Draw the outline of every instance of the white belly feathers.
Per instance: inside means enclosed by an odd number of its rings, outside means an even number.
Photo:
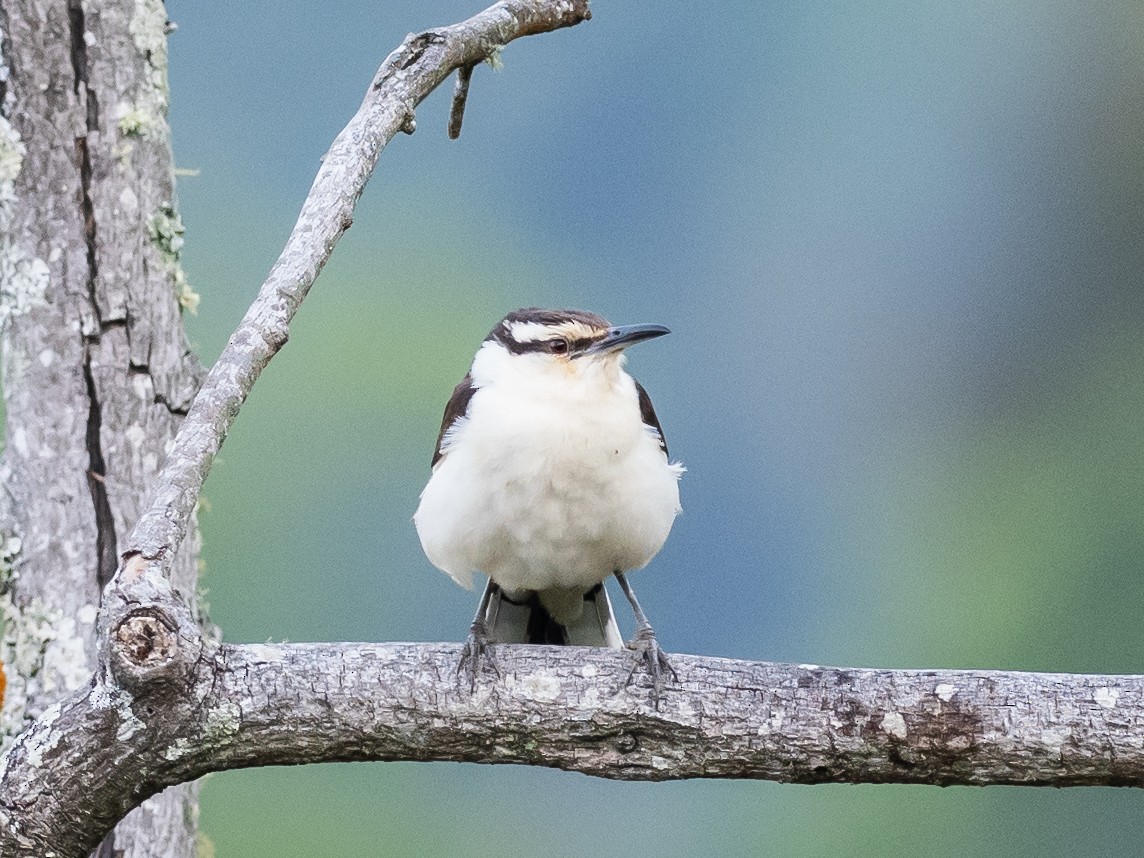
[[[415,521],[424,550],[432,563],[469,588],[474,570],[486,573],[505,590],[588,589],[615,572],[641,568],[660,550],[680,509],[678,480],[684,468],[669,464],[653,431],[642,425],[633,380],[622,371],[582,394],[561,390],[493,385],[475,391],[466,417],[456,423],[447,438],[446,452],[422,494]]]

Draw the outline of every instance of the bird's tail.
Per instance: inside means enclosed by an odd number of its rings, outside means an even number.
[[[584,594],[583,610],[577,619],[567,624],[558,623],[542,604],[536,592],[526,591],[507,593],[490,580],[486,588],[488,603],[485,619],[489,643],[520,643],[595,646],[621,648],[623,643],[607,593],[601,582]]]

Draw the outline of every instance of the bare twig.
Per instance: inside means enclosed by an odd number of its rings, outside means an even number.
[[[385,145],[396,133],[411,128],[413,111],[421,101],[455,70],[471,67],[514,39],[580,23],[591,16],[587,0],[504,0],[464,22],[411,36],[382,63],[357,113],[334,141],[326,155],[287,243],[251,306],[200,391],[168,456],[153,503],[127,539],[124,557],[139,554],[162,565],[180,543],[209,468],[239,408],[263,368],[288,338],[290,321],[340,237],[351,223],[355,205]]]
[[[449,139],[456,139],[460,136],[470,83],[475,65],[462,66],[458,71],[448,125],[447,132]]]

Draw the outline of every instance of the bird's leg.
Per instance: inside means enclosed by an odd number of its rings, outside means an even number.
[[[629,647],[635,651],[635,656],[626,684],[630,684],[637,668],[643,663],[651,675],[653,683],[653,699],[657,708],[665,672],[670,672],[674,681],[678,681],[678,676],[658,643],[653,629],[639,604],[624,572],[616,571],[615,576],[631,606],[636,620],[636,637],[629,643]]]
[[[493,596],[500,592],[500,587],[490,580],[487,585],[481,599],[467,638],[463,647],[461,657],[457,667],[458,676],[467,667],[469,674],[471,692],[475,691],[476,682],[482,659],[500,679],[501,673],[495,660],[492,646],[489,642],[486,619],[487,613]]]

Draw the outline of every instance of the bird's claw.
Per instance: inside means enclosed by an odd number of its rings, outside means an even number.
[[[648,627],[637,629],[635,638],[626,645],[633,651],[632,662],[625,685],[630,685],[638,668],[643,665],[652,678],[652,698],[656,709],[658,709],[661,690],[667,673],[671,673],[672,681],[678,682],[678,675],[660,646],[652,628]]]
[[[502,675],[494,656],[493,648],[488,639],[487,631],[483,622],[474,622],[471,627],[470,632],[462,648],[461,656],[457,668],[458,675],[467,670],[470,681],[470,693],[475,692],[477,677],[482,667],[482,663],[493,670],[499,680]]]

